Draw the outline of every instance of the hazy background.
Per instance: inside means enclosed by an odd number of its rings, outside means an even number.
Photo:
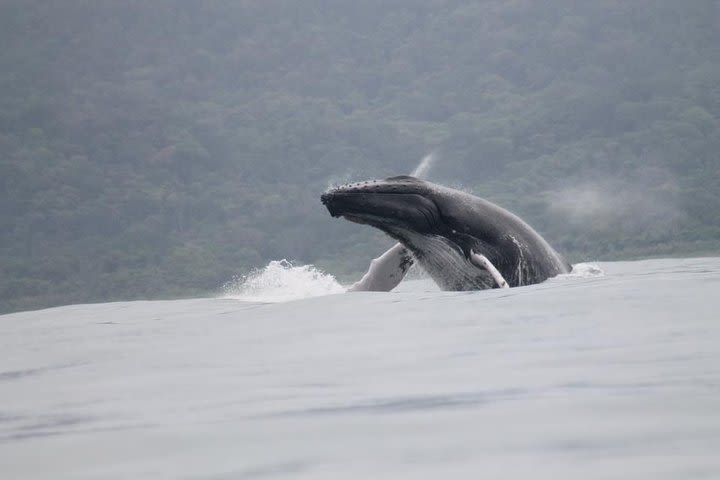
[[[471,191],[519,213],[572,261],[718,253],[720,245],[720,1],[607,1],[338,0],[197,2],[193,1],[53,1],[1,0],[0,5],[0,312],[75,302],[196,295],[214,291],[234,276],[281,257],[314,263],[341,277],[354,275],[392,242],[370,229],[331,219],[319,201],[319,193],[334,183],[410,172],[422,157],[434,151],[437,161],[430,178]]]

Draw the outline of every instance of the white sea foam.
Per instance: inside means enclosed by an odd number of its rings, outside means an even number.
[[[311,265],[298,266],[287,260],[272,261],[262,269],[256,269],[247,275],[239,277],[228,283],[223,287],[224,297],[248,301],[275,303],[346,292],[345,288],[339,284],[333,276],[322,271]]]
[[[604,276],[605,272],[597,263],[580,263],[573,265],[571,275],[585,277],[600,276]]]
[[[604,270],[596,263],[578,263],[573,265],[571,272],[564,276],[575,277],[579,277],[584,278],[593,277],[604,276],[605,274]]]

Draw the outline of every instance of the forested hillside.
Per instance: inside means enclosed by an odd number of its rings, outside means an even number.
[[[438,160],[430,178],[465,188],[519,213],[573,261],[720,252],[720,3],[716,1],[576,1],[367,0],[159,1],[5,0],[0,3],[0,312],[75,302],[194,295],[216,290],[226,281],[272,259],[288,258],[317,264],[336,274],[351,275],[391,243],[369,228],[332,220],[319,202],[319,194],[332,183],[408,173],[423,156],[434,151]]]

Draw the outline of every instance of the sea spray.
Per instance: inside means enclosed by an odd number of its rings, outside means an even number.
[[[554,277],[561,280],[564,279],[586,278],[601,277],[605,277],[605,271],[597,263],[591,262],[585,262],[581,263],[575,263],[569,273],[564,273]]]
[[[437,158],[434,153],[430,153],[423,158],[418,165],[413,171],[410,175],[417,178],[426,179]]]
[[[596,263],[577,263],[572,266],[571,272],[567,274],[561,275],[558,277],[572,277],[581,278],[600,277],[605,275],[604,270]]]
[[[272,261],[263,268],[254,270],[247,275],[238,277],[224,285],[224,297],[248,301],[275,303],[346,292],[345,288],[339,284],[333,276],[323,272],[312,265],[306,265],[298,266],[287,260]]]

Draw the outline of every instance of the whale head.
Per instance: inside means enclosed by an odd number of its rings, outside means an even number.
[[[373,180],[348,184],[330,190],[321,195],[321,200],[333,217],[343,217],[353,222],[371,225],[391,234],[398,229],[411,229],[419,233],[431,233],[440,227],[439,211],[432,197],[432,188],[431,184],[410,176],[398,176],[382,180]]]

